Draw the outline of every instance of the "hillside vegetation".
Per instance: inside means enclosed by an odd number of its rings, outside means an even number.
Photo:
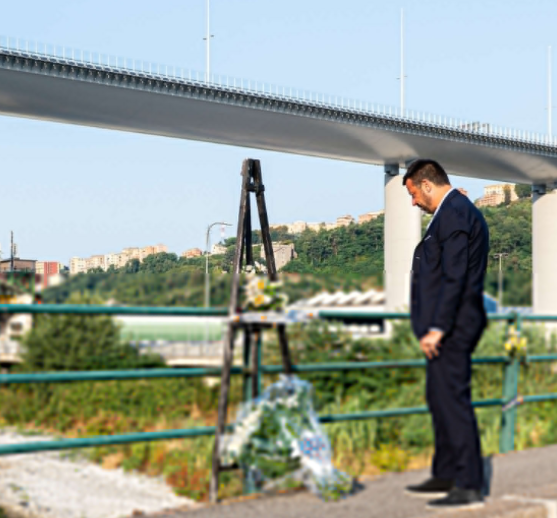
[[[369,222],[330,230],[307,230],[297,235],[288,234],[285,226],[272,231],[272,240],[293,243],[298,256],[284,267],[286,290],[292,300],[310,296],[322,290],[359,289],[382,286],[384,265],[383,216]],[[205,258],[185,259],[169,253],[160,253],[146,258],[142,263],[135,259],[118,269],[112,267],[106,272],[99,270],[75,276],[61,286],[45,290],[44,302],[65,303],[74,292],[93,292],[106,300],[111,299],[129,305],[203,306]],[[498,260],[492,256],[499,253],[508,253],[503,262],[505,305],[530,305],[532,257],[531,232],[531,200],[527,197],[516,202],[482,209],[489,226],[491,247],[485,291],[493,295],[497,295]],[[230,285],[230,271],[234,254],[235,238],[226,240],[226,254],[210,257],[211,285],[211,305],[224,307],[228,301]],[[253,238],[256,259],[260,249],[260,234],[255,230]],[[425,216],[424,226],[428,223]]]

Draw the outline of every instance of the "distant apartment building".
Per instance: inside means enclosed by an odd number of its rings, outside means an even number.
[[[64,265],[58,262],[50,261],[36,261],[36,268],[35,273],[42,275],[42,285],[43,289],[51,285],[55,278],[57,283],[58,281],[57,276],[59,276],[60,272],[64,269]]]
[[[192,248],[182,252],[181,256],[185,258],[192,258],[199,257],[203,255],[203,251],[201,249],[197,248]]]
[[[280,229],[278,228],[286,227],[287,233],[292,234],[297,234],[301,233],[306,229],[308,224],[303,221],[298,221],[288,224],[274,224],[270,225],[270,230]]]
[[[293,223],[288,225],[287,224],[288,232],[288,233],[293,234],[299,234],[303,232],[303,231],[307,229],[308,225],[306,222],[302,221],[297,221]]]
[[[343,227],[348,226],[354,223],[355,223],[355,219],[350,215],[344,215],[346,216],[341,216],[337,218],[336,222],[336,226],[339,227]]]
[[[87,271],[86,266],[86,259],[77,257],[72,257],[70,260],[70,275],[75,275],[80,273],[84,273]]]
[[[70,275],[75,275],[79,273],[85,273],[94,268],[100,268],[106,271],[112,266],[115,268],[120,268],[126,265],[129,260],[136,259],[142,262],[147,256],[168,251],[167,245],[159,244],[152,246],[147,246],[142,248],[136,247],[129,247],[124,249],[118,253],[111,253],[99,255],[95,255],[87,258],[72,257],[70,261]]]
[[[318,231],[324,229],[329,230],[333,228],[337,228],[337,223],[327,223],[323,222],[315,223],[310,223],[302,221],[297,221],[290,224],[278,224],[270,225],[270,230],[277,229],[282,227],[286,227],[287,233],[292,234],[300,234],[306,230]]]
[[[167,253],[169,248],[165,245],[159,244],[160,245],[149,246],[138,249],[138,252],[135,251],[135,249],[130,249],[133,256],[133,258],[138,258],[141,262],[148,256],[160,253]]]
[[[116,269],[125,264],[125,256],[119,253],[110,253],[104,255],[104,263],[107,270],[112,266]]]
[[[0,272],[15,271],[27,271],[34,272],[36,265],[37,260],[29,260],[17,258],[13,258],[13,268],[11,263],[12,259],[5,259],[0,261]]]
[[[129,247],[131,248],[126,248],[122,250],[122,254],[126,256],[128,260],[136,259],[141,260],[141,249],[136,247]]]
[[[510,201],[512,202],[518,199],[518,197],[515,191],[515,185],[509,184],[492,184],[484,187],[484,195],[475,202],[478,207],[492,206],[496,206],[504,202],[505,202],[505,194],[508,189],[510,196]]]
[[[226,253],[227,247],[219,243],[213,245],[211,250],[211,254],[216,255],[221,255]]]
[[[103,255],[94,255],[87,259],[86,260],[86,265],[87,271],[94,269],[100,268],[101,269],[106,270],[105,260],[105,256]]]
[[[333,223],[319,222],[321,223],[308,223],[307,225],[307,229],[317,232],[321,230],[330,230],[338,228],[337,222]]]
[[[139,257],[140,261],[142,261],[147,257],[156,253],[155,251],[155,247],[153,246],[148,246],[140,249],[139,253]]]
[[[286,244],[278,242],[273,242],[272,245],[273,249],[273,253],[275,261],[276,269],[279,270],[283,267],[289,262],[293,259],[297,257],[293,244],[291,243]],[[265,259],[265,253],[263,247],[261,248],[260,257]]]
[[[358,224],[360,224],[368,222],[378,218],[378,217],[383,216],[385,212],[384,210],[379,210],[381,211],[368,212],[358,216]]]
[[[379,211],[369,212],[358,216],[358,222],[350,215],[345,215],[337,218],[334,223],[318,222],[320,223],[310,223],[303,221],[297,221],[293,223],[285,224],[276,224],[270,225],[271,230],[280,228],[281,227],[286,227],[288,234],[299,234],[306,230],[311,230],[317,232],[321,230],[331,230],[341,227],[345,227],[355,223],[360,224],[377,218],[385,214],[383,209]]]

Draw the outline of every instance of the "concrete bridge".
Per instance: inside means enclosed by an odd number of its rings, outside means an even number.
[[[292,90],[225,78],[209,84],[179,69],[141,63],[67,49],[53,51],[31,42],[2,38],[0,42],[0,114],[111,129],[322,157],[385,166],[385,277],[388,309],[400,309],[408,303],[411,254],[420,236],[420,211],[412,207],[401,181],[401,169],[418,156],[440,160],[450,174],[532,184],[533,190],[533,304],[537,314],[557,314],[557,268],[557,241],[554,237],[557,226],[557,141],[546,136],[408,111],[401,112],[371,104],[312,94],[301,95]]]

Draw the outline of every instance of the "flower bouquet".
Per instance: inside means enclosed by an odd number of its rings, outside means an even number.
[[[335,469],[332,464],[330,442],[320,426],[312,405],[312,385],[294,376],[281,376],[280,380],[269,387],[258,399],[246,403],[239,409],[233,433],[223,437],[221,453],[222,464],[226,466],[237,463],[261,488],[266,481],[268,487],[289,476],[301,479],[306,487],[326,501],[335,500],[350,493],[354,484],[350,476]]]
[[[288,298],[286,294],[280,293],[280,288],[284,285],[279,281],[273,282],[269,281],[266,277],[258,276],[252,273],[248,275],[247,282],[245,289],[246,295],[246,300],[242,308],[245,311],[282,311],[288,302]]]

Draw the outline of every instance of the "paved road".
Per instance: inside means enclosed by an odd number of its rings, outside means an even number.
[[[308,517],[333,518],[363,517],[368,518],[415,518],[425,516],[455,516],[455,512],[428,511],[425,506],[426,501],[405,495],[403,488],[408,484],[422,481],[429,473],[424,470],[395,474],[389,474],[376,479],[363,482],[363,488],[356,494],[336,503],[325,503],[307,492],[276,496],[269,496],[250,500],[214,505],[200,506],[194,509],[174,510],[143,518],[220,518],[304,518]],[[557,518],[557,446],[521,451],[493,458],[493,474],[490,497],[481,511],[459,511],[458,516],[463,514],[468,518],[477,517],[496,518]]]

